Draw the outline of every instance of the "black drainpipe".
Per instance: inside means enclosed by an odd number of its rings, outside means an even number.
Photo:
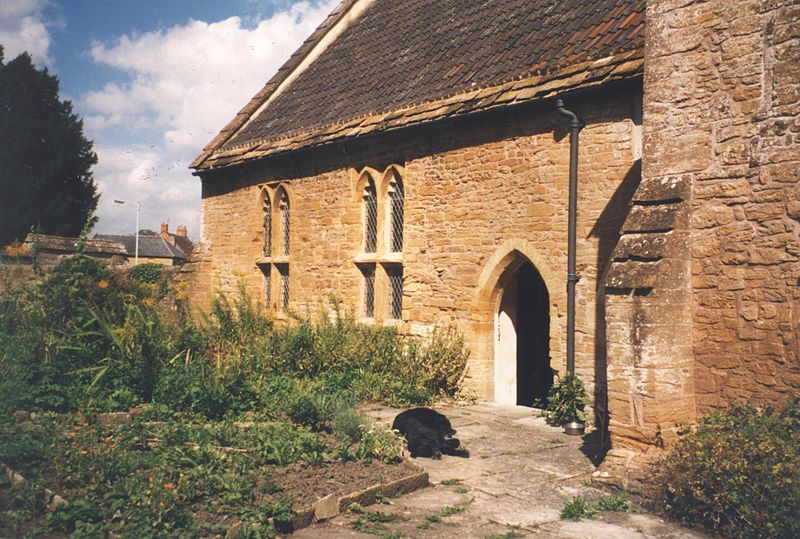
[[[557,99],[556,104],[557,111],[570,119],[570,152],[569,177],[568,234],[567,305],[567,374],[574,374],[575,306],[575,286],[578,279],[576,272],[576,227],[577,191],[578,142],[581,124],[576,114],[565,108],[562,99]]]

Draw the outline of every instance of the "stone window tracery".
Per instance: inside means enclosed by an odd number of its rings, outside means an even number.
[[[281,188],[279,196],[279,209],[281,232],[282,256],[289,256],[290,252],[290,207],[288,195],[285,189]]]
[[[403,266],[392,265],[386,268],[389,284],[389,318],[398,320],[402,319],[403,291]]]
[[[397,174],[393,172],[391,180],[388,187],[389,203],[389,229],[390,251],[394,253],[398,252],[402,252],[403,248],[404,204],[404,194],[402,182]]]
[[[403,265],[405,202],[405,192],[402,169],[396,165],[390,165],[382,173],[372,168],[366,167],[361,171],[355,184],[354,196],[361,213],[361,243],[354,260],[361,286],[360,312],[362,317],[377,321],[402,320],[403,308],[404,269]]]
[[[266,186],[262,189],[261,208],[261,225],[263,237],[261,249],[261,257],[257,258],[256,264],[263,276],[263,300],[267,309],[286,309],[289,305],[289,266],[290,244],[290,202],[287,190],[283,185]]]
[[[363,195],[364,253],[375,253],[377,248],[377,195],[374,183],[369,178],[363,190]]]
[[[263,231],[264,235],[263,250],[263,256],[270,257],[272,253],[272,206],[269,194],[265,190],[264,194],[263,211]]]

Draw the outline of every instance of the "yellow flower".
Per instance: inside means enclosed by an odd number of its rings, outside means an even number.
[[[20,257],[26,254],[26,249],[24,245],[18,242],[13,242],[5,246],[3,250],[4,254],[11,257]]]
[[[101,279],[98,283],[98,287],[102,289],[108,288],[109,284],[108,280],[104,279]]]

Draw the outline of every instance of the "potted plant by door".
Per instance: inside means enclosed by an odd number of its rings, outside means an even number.
[[[544,414],[549,424],[563,426],[566,433],[572,435],[583,435],[585,431],[585,419],[584,408],[590,403],[584,383],[574,374],[568,374],[558,379],[548,393],[547,404]]]

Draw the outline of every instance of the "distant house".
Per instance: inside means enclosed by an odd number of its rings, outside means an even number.
[[[148,232],[139,234],[138,259],[139,263],[154,263],[171,266],[176,266],[184,264],[192,253],[193,245],[187,234],[186,226],[179,226],[175,234],[168,232],[168,223],[162,223],[160,233]],[[120,244],[124,247],[127,258],[131,263],[136,255],[136,235],[95,234],[94,240],[103,240]]]

